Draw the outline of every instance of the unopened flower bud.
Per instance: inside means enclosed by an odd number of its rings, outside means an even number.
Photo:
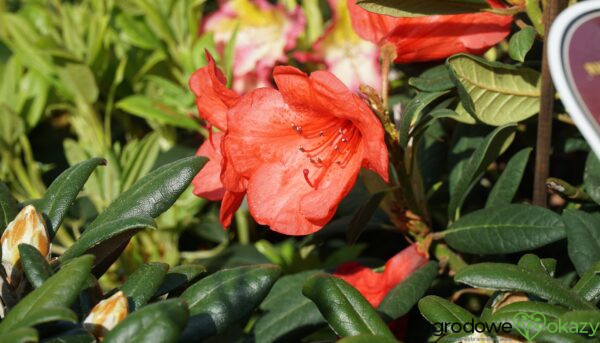
[[[8,282],[15,287],[20,282],[21,274],[20,257],[18,248],[19,244],[26,243],[36,248],[44,256],[49,257],[50,251],[50,243],[48,234],[42,214],[35,209],[31,204],[22,209],[13,221],[9,223],[0,239],[2,259],[2,263],[6,272]]]
[[[83,324],[84,328],[100,340],[127,316],[128,312],[128,302],[127,298],[121,290],[108,298],[99,302],[99,303],[94,306],[88,315],[84,320]]]

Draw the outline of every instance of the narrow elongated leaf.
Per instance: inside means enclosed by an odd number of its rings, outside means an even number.
[[[446,0],[406,0],[402,1],[386,0],[358,0],[357,4],[366,10],[370,12],[396,17],[410,17],[441,14],[457,14],[478,12],[489,7],[485,2]]]
[[[499,263],[481,263],[465,267],[456,274],[455,281],[467,284],[474,287],[507,291],[518,291],[525,292],[556,303],[575,309],[585,309],[583,310],[595,309],[595,306],[557,280],[541,273],[533,273],[526,269],[515,265]]]
[[[573,263],[579,275],[583,275],[590,267],[600,260],[600,213],[596,213],[592,214],[581,211],[573,210],[565,210],[562,215],[566,230],[568,242],[568,252],[570,259]]]
[[[455,87],[450,77],[448,69],[446,65],[439,65],[424,72],[418,77],[413,77],[409,79],[408,84],[422,91],[429,92],[436,92],[443,91],[451,89]]]
[[[515,60],[520,62],[524,62],[527,54],[531,49],[535,40],[536,32],[535,28],[531,26],[525,26],[518,32],[514,34],[511,38],[509,42],[509,54],[511,58]]]
[[[437,276],[438,268],[438,263],[434,261],[430,261],[422,268],[414,272],[407,278],[390,291],[379,305],[378,310],[382,312],[392,319],[396,319],[408,313],[411,309],[423,296],[427,291]]]
[[[15,218],[18,212],[17,205],[8,188],[3,182],[0,182],[0,235],[1,235],[10,222]]]
[[[121,289],[130,301],[130,311],[134,311],[147,303],[152,297],[162,282],[169,267],[169,265],[164,263],[154,262],[145,264],[138,268],[127,280]]]
[[[460,211],[462,205],[474,184],[481,176],[485,170],[503,151],[504,146],[512,140],[516,126],[512,125],[506,125],[497,128],[489,134],[485,138],[481,145],[477,147],[464,167],[460,176],[454,188],[451,192],[448,213],[450,218],[458,218]]]
[[[193,130],[199,130],[201,126],[199,122],[181,113],[176,109],[169,106],[155,99],[151,99],[143,95],[131,95],[119,101],[116,106],[122,110],[145,119],[156,121],[160,123]]]
[[[587,270],[573,288],[573,290],[587,300],[593,303],[597,303],[600,299],[600,262],[587,269]]]
[[[92,232],[97,229],[102,225],[115,219],[148,216],[155,218],[163,212],[170,208],[180,195],[187,187],[193,178],[203,166],[207,160],[206,158],[196,157],[189,157],[168,164],[161,167],[139,180],[128,190],[120,196],[103,212],[91,223],[86,232]]]
[[[545,259],[541,259],[537,256],[533,254],[524,254],[519,261],[517,265],[532,272],[541,273],[552,277],[556,269],[556,260],[551,258]]]
[[[189,315],[189,311],[185,303],[179,299],[171,299],[148,305],[129,315],[106,335],[104,341],[106,343],[150,342],[177,342],[188,319]]]
[[[600,162],[596,156],[594,152],[590,152],[586,161],[584,173],[584,186],[587,193],[596,203],[600,204]]]
[[[36,204],[37,209],[46,215],[49,220],[46,224],[49,233],[52,237],[56,233],[68,209],[73,203],[89,177],[97,166],[106,164],[106,160],[99,158],[93,158],[74,165],[59,175],[52,183],[43,197],[40,202]]]
[[[352,336],[343,338],[337,341],[339,343],[394,343],[399,341],[385,336],[381,336],[366,334],[364,335]]]
[[[24,327],[30,325],[24,320],[31,314],[44,309],[51,308],[59,306],[68,307],[75,301],[81,289],[87,280],[93,263],[93,256],[86,255],[75,259],[61,268],[58,272],[51,277],[40,287],[31,292],[14,307],[13,307],[0,324],[0,335],[11,331],[19,327]]]
[[[535,249],[566,237],[564,225],[559,215],[549,210],[539,207],[529,205],[513,204],[495,208],[488,208],[473,212],[463,217],[451,225],[443,234],[448,245],[457,250],[463,252],[477,254],[491,254],[510,253]]]
[[[447,91],[442,91],[440,92],[424,92],[420,93],[409,102],[403,112],[402,117],[402,121],[400,129],[400,145],[405,148],[406,148],[410,139],[409,133],[412,126],[420,117],[424,109],[438,99],[447,93]]]
[[[38,342],[38,332],[34,328],[28,327],[21,327],[11,331],[3,335],[2,340],[6,342],[15,343],[27,343]]]
[[[73,323],[76,323],[78,319],[76,314],[70,309],[66,307],[48,307],[35,311],[27,315],[22,321],[29,326],[33,326],[54,321],[65,321]]]
[[[183,286],[197,278],[200,275],[205,272],[206,272],[206,268],[204,266],[196,264],[190,264],[188,265],[181,265],[171,268],[165,276],[160,286],[154,295],[156,297],[170,292],[182,286]]]
[[[320,271],[307,271],[302,273],[281,277],[275,284],[259,308],[268,312],[260,317],[256,323],[253,331],[257,342],[263,342],[267,343],[277,341],[286,340],[291,341],[297,338],[296,336],[290,337],[287,335],[300,331],[304,329],[309,331],[318,325],[325,323],[325,320],[314,303],[302,294],[302,287],[306,280]]]
[[[327,274],[319,274],[310,278],[304,285],[303,290],[303,294],[314,302],[323,316],[335,332],[341,337],[350,336],[354,336],[362,334],[370,334],[392,338],[394,337],[386,325],[366,299],[361,295],[359,291],[343,280],[334,276]]]
[[[540,73],[532,69],[489,62],[471,55],[459,54],[451,57],[447,60],[447,64],[452,72],[451,74],[461,97],[461,105],[456,109],[457,113],[464,114],[468,117],[467,112],[480,121],[488,125],[499,126],[518,122],[526,119],[539,112],[540,90]]]
[[[484,207],[489,208],[504,205],[511,203],[520,185],[532,148],[525,148],[513,155],[507,164],[505,169],[493,187],[487,199],[486,206]]]
[[[60,258],[63,262],[86,253],[94,252],[96,256],[96,265],[100,264],[112,251],[118,247],[121,241],[115,243],[114,238],[118,238],[127,233],[132,232],[127,237],[126,241],[137,231],[144,228],[155,228],[155,222],[151,217],[142,215],[112,220],[97,226],[92,230],[86,230],[76,242],[66,250]],[[102,247],[108,243],[112,243],[104,249]]]
[[[390,190],[384,190],[375,193],[370,196],[366,203],[365,203],[356,211],[351,220],[347,233],[347,240],[350,244],[355,243],[366,228],[371,218],[375,213],[381,202],[386,195]]]
[[[35,288],[39,288],[43,283],[46,280],[52,275],[52,270],[45,257],[34,247],[28,244],[20,244],[18,247],[19,250],[20,262],[24,272],[31,285]]]
[[[431,323],[459,323],[463,324],[472,321],[470,320],[478,321],[470,312],[455,304],[454,304],[447,300],[437,296],[431,295],[423,298],[418,302],[418,307],[422,315]]]
[[[183,335],[183,340],[201,340],[221,332],[234,323],[248,316],[260,303],[266,296],[281,273],[281,268],[274,265],[254,265],[222,270],[211,275],[197,282],[188,288],[181,294],[180,299],[186,301],[190,309],[190,318]]]

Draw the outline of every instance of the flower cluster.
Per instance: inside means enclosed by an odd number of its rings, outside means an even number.
[[[213,58],[208,54],[208,65],[196,71],[190,80],[190,87],[196,96],[200,116],[218,129],[200,148],[197,154],[211,159],[193,181],[195,194],[213,200],[222,200],[221,221],[224,227],[230,226],[232,216],[246,195],[251,214],[258,223],[270,226],[271,230],[290,235],[305,235],[319,230],[332,218],[340,201],[352,189],[361,167],[372,169],[388,181],[388,153],[385,145],[383,128],[366,103],[330,72],[318,71],[308,76],[296,68],[288,66],[276,66],[272,75],[278,88],[259,88],[242,95],[226,88],[223,74],[216,66]]]

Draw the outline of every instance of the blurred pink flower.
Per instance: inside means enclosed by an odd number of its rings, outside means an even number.
[[[233,66],[233,89],[241,93],[258,87],[271,86],[270,78],[273,66],[277,63],[287,61],[286,52],[295,48],[298,36],[303,32],[305,24],[305,17],[299,6],[293,11],[288,11],[281,5],[272,5],[266,0],[231,0],[222,2],[218,11],[212,14],[204,20],[202,32],[212,32],[218,48],[222,50],[225,45],[231,40],[236,29],[237,33],[235,41],[235,54]]]
[[[369,85],[377,90],[381,89],[381,76],[379,58],[379,53],[377,45],[361,38],[354,32],[349,11],[345,0],[329,0],[329,4],[332,10],[332,19],[324,34],[313,46],[315,58],[324,62],[330,72],[337,76],[341,81],[353,91],[357,91],[361,84]]]

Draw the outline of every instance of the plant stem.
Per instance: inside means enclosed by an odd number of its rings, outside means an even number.
[[[547,207],[546,179],[549,177],[549,170],[551,143],[552,119],[555,92],[550,73],[547,52],[544,47],[541,79],[541,90],[540,111],[538,119],[538,125],[536,149],[536,157],[534,183],[533,198],[533,203],[538,206]],[[548,0],[544,9],[543,22],[545,28],[544,41],[546,48],[546,43],[548,32],[552,23],[560,11],[564,6],[564,0]]]

